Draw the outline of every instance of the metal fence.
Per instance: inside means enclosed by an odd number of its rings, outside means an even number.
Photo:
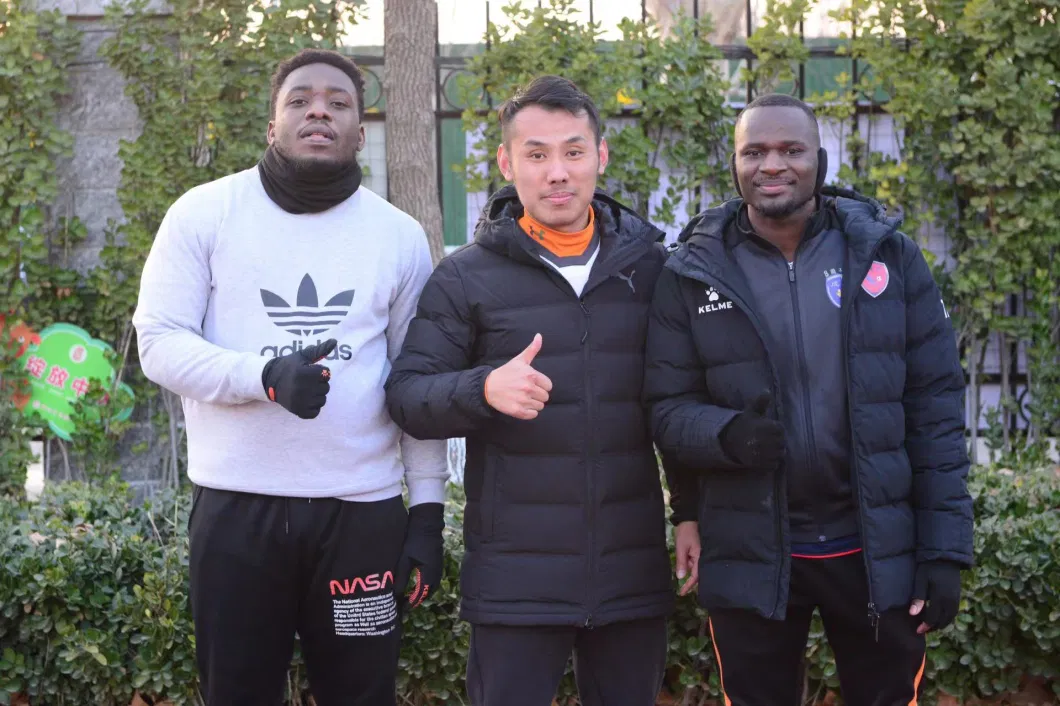
[[[468,196],[460,168],[467,155],[467,137],[461,120],[465,107],[459,100],[456,84],[470,57],[491,49],[484,39],[489,23],[504,23],[503,5],[512,3],[495,0],[438,0],[439,30],[435,43],[435,124],[439,190],[444,219],[446,244],[453,247],[467,242]],[[574,4],[586,21],[616,24],[615,18],[624,16],[642,20],[653,18],[664,33],[680,11],[697,19],[708,13],[716,19],[711,35],[702,39],[716,45],[727,65],[732,87],[728,100],[735,108],[743,105],[754,96],[754,86],[741,78],[740,68],[754,69],[755,56],[745,42],[760,23],[767,0],[579,0]],[[804,99],[836,87],[835,76],[846,72],[853,86],[871,67],[837,51],[857,29],[828,16],[842,5],[842,0],[818,0],[810,16],[799,23],[799,35],[808,50],[808,60],[799,65],[794,82],[776,88]],[[1003,359],[1008,367],[1008,382],[1013,398],[1024,402],[1027,394],[1026,359],[1016,343],[1004,357],[996,347],[987,351],[984,362],[976,368],[985,407],[993,407],[1001,388]],[[385,48],[351,46],[347,49],[366,75],[366,122],[383,123],[387,113],[381,85]],[[880,96],[863,96],[849,127],[849,135],[865,131],[869,116],[886,113]],[[461,469],[463,462],[463,441],[450,442],[451,469]],[[443,27],[446,12],[450,27],[455,16],[463,32],[463,40],[451,41]],[[1025,428],[1028,420],[1021,406],[1015,414],[1007,415],[1006,422],[1011,429]],[[984,413],[969,409],[969,421],[978,417],[978,428],[986,429]],[[945,234],[933,249],[943,251],[949,248]],[[542,6],[541,0],[521,0],[524,7]],[[612,38],[617,39],[617,30],[612,27]],[[1015,311],[1019,302],[1010,302]]]

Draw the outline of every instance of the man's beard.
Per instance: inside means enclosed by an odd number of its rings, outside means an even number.
[[[790,217],[815,199],[814,195],[810,194],[809,196],[800,201],[798,196],[794,196],[785,202],[780,202],[752,203],[751,205],[760,215],[777,220],[781,220]]]
[[[322,157],[307,155],[296,156],[291,154],[281,140],[274,141],[273,147],[276,151],[285,161],[294,174],[298,176],[325,176],[343,173],[353,167],[357,160],[358,153],[354,148],[347,158],[339,158],[330,156]]]

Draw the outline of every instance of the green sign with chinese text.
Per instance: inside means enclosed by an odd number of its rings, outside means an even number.
[[[109,391],[113,384],[115,372],[107,356],[113,350],[105,343],[92,337],[81,328],[69,324],[59,323],[45,328],[39,335],[39,342],[34,340],[22,356],[24,370],[30,383],[28,399],[22,411],[28,416],[36,414],[48,422],[50,429],[60,438],[69,441],[76,425],[72,417],[75,402],[88,392],[92,379]],[[116,420],[128,420],[133,408],[133,394],[128,385],[121,383],[115,391],[121,390],[121,398],[129,402],[112,417]]]

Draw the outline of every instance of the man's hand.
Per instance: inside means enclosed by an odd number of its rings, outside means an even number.
[[[766,416],[771,397],[768,392],[763,392],[752,402],[747,411],[742,412],[733,418],[723,429],[720,436],[720,442],[725,453],[742,466],[753,469],[774,469],[784,460],[786,448],[784,428],[779,422]]]
[[[329,355],[337,346],[337,339],[330,339],[324,343],[311,346],[285,356],[274,358],[267,363],[262,374],[262,382],[269,399],[279,404],[292,413],[303,419],[312,419],[318,416],[326,401],[326,397],[330,389],[329,381],[331,376],[329,368],[315,364]]]
[[[394,587],[396,595],[404,597],[411,577],[415,574],[415,584],[404,602],[399,601],[399,606],[417,607],[438,587],[443,575],[443,552],[444,506],[440,503],[423,503],[409,508],[405,542],[396,570]]]
[[[679,595],[685,596],[698,585],[698,568],[701,551],[701,544],[698,527],[698,522],[692,521],[678,523],[674,530],[675,537],[676,575],[679,580],[690,574],[689,578],[680,589]]]
[[[912,604],[909,611],[912,616],[921,616],[923,621],[917,629],[917,634],[924,634],[932,630],[939,630],[948,626],[955,618],[959,610],[961,587],[960,566],[954,563],[945,561],[924,562],[917,566]]]
[[[488,404],[501,413],[523,420],[535,419],[548,401],[552,385],[548,377],[535,370],[531,364],[543,345],[541,334],[536,334],[533,340],[527,348],[504,365],[490,372],[485,381],[485,397]]]

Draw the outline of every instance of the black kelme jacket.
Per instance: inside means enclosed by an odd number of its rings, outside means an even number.
[[[815,471],[829,492],[846,482],[865,559],[873,614],[910,602],[917,562],[945,560],[968,566],[972,561],[972,505],[966,486],[968,463],[964,434],[964,379],[949,318],[925,259],[914,242],[898,231],[900,220],[887,217],[879,204],[856,194],[825,189],[824,222],[799,252],[821,249],[821,262],[803,270],[798,255],[790,279],[768,274],[778,264],[745,249],[760,247],[733,224],[743,204],[738,199],[699,215],[682,235],[682,245],[670,256],[653,300],[644,391],[653,408],[654,437],[660,448],[694,471],[693,486],[678,493],[685,503],[696,500],[702,545],[699,597],[704,607],[751,609],[766,617],[783,618],[787,608],[792,532],[788,493],[793,483],[812,519],[835,516],[838,523],[831,531],[844,532],[838,499],[813,506]],[[737,468],[718,443],[721,430],[765,390],[772,396],[770,413],[786,425],[789,455],[777,471]],[[847,428],[824,439],[812,420],[822,417],[833,430],[837,413],[829,399],[842,399]],[[772,276],[777,295],[769,295],[755,278]],[[780,322],[789,316],[800,323],[788,336]],[[839,266],[828,244],[842,243]],[[845,453],[836,455],[836,438],[845,445]]]

